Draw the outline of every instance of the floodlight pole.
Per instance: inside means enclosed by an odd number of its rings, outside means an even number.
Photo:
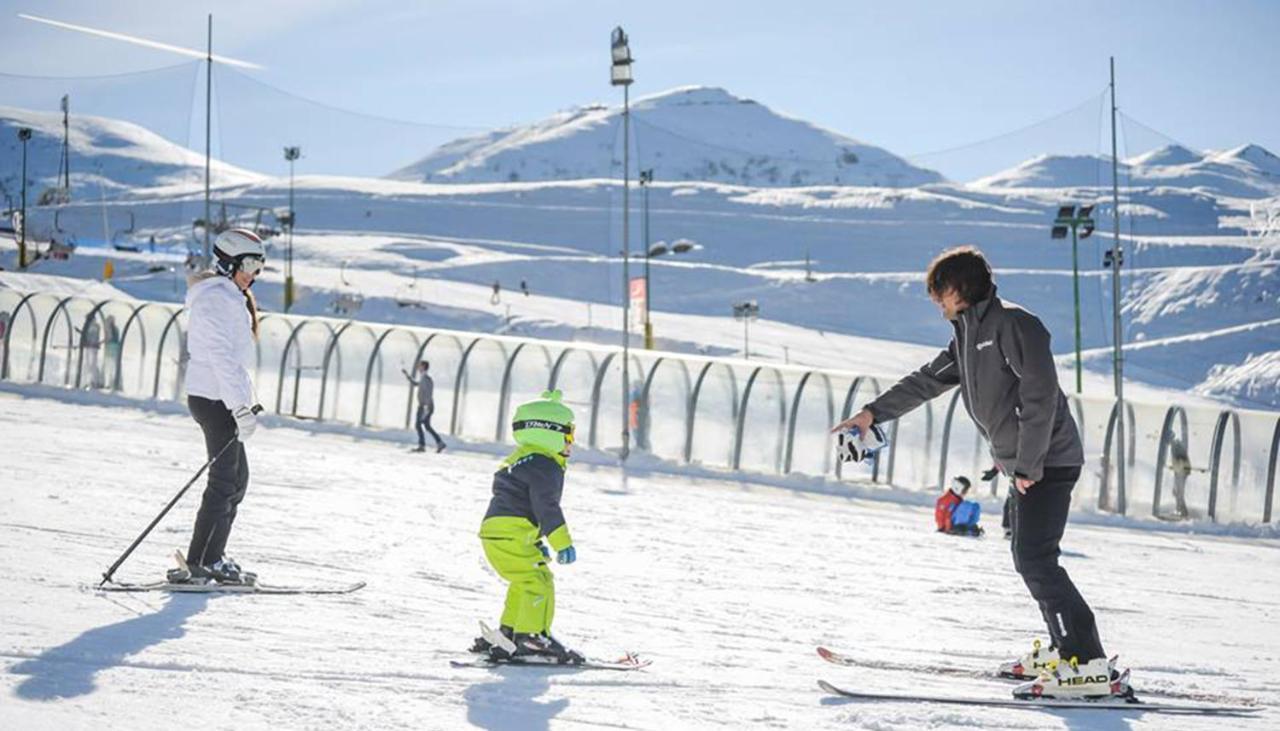
[[[1113,183],[1113,248],[1112,252],[1113,326],[1113,365],[1116,402],[1117,438],[1117,512],[1123,515],[1126,511],[1125,413],[1123,391],[1123,363],[1121,307],[1121,285],[1122,247],[1120,236],[1118,186],[1118,161],[1117,156],[1115,82],[1114,57],[1110,57],[1111,128]]]
[[[210,237],[211,216],[210,199],[211,159],[211,102],[212,80],[212,13],[208,14],[207,38],[206,75],[206,158],[205,171],[204,216],[203,266],[207,268],[210,264],[212,256]]]
[[[284,148],[285,159],[289,162],[290,176],[289,199],[288,236],[286,249],[285,266],[284,309],[286,313],[290,310],[294,301],[293,274],[293,235],[296,219],[296,214],[294,206],[294,169],[295,161],[300,157],[300,147],[293,146]]]
[[[614,28],[611,37],[611,85],[624,87],[623,125],[624,129],[624,160],[623,181],[624,185],[623,216],[623,289],[623,357],[621,378],[622,388],[622,433],[621,458],[624,462],[629,455],[630,439],[629,326],[630,311],[629,242],[629,85],[633,82],[629,41],[621,26]]]

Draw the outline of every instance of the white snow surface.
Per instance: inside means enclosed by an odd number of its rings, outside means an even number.
[[[823,697],[815,680],[885,691],[922,690],[974,695],[1007,693],[1002,682],[831,666],[813,654],[816,643],[887,662],[988,668],[1044,630],[990,516],[987,537],[975,541],[935,534],[929,507],[892,489],[800,481],[769,486],[707,474],[634,471],[625,477],[597,453],[570,464],[563,504],[580,552],[577,564],[556,568],[558,636],[595,655],[635,650],[654,660],[652,667],[631,674],[565,669],[453,669],[481,620],[496,621],[504,587],[485,564],[475,535],[488,499],[496,448],[457,444],[440,456],[409,453],[409,435],[350,430],[306,432],[296,423],[270,419],[247,446],[253,477],[230,543],[231,554],[276,583],[369,581],[367,588],[346,597],[101,595],[87,588],[205,459],[199,430],[179,406],[132,406],[117,398],[9,385],[0,391],[0,564],[0,725],[7,729],[101,729],[255,728],[502,729],[597,728],[660,729],[718,728],[1275,729],[1280,691],[1280,583],[1280,540],[1197,534],[1184,528],[1073,523],[1065,533],[1063,562],[1097,613],[1106,648],[1133,670],[1135,684],[1269,706],[1255,719],[1180,718],[1125,712],[961,708],[899,703],[859,704]],[[153,579],[186,541],[198,503],[198,484],[118,573],[123,580]]]

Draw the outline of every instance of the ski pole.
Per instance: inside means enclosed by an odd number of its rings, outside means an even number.
[[[149,534],[160,521],[174,506],[210,466],[237,441],[238,436],[233,436],[218,452],[215,456],[208,460],[182,488],[165,507],[133,542],[128,548],[103,575],[103,580],[99,585],[99,589],[110,581],[114,573],[136,548]]]

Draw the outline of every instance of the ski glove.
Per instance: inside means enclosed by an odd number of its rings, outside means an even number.
[[[536,544],[538,549],[541,553],[545,559],[550,559],[550,551],[546,544],[540,540]]]
[[[242,442],[247,441],[253,434],[257,427],[257,414],[263,410],[259,404],[252,406],[242,406],[238,408],[232,413],[237,426],[237,433],[238,439]]]
[[[576,559],[576,549],[571,545],[557,552],[557,563],[562,564],[572,564]]]
[[[999,467],[993,465],[991,468],[983,472],[980,479],[983,481],[989,482],[995,479],[999,473]]]

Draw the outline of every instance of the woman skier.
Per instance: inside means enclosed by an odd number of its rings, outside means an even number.
[[[249,288],[265,263],[265,249],[260,237],[247,229],[231,229],[219,234],[214,244],[214,269],[193,275],[187,295],[189,364],[185,375],[189,410],[203,432],[207,455],[212,462],[184,565],[167,573],[173,583],[254,583],[256,578],[224,555],[227,540],[248,484],[249,472],[244,442],[254,433],[261,408],[255,401],[249,367],[254,361],[258,322],[256,302]]]

